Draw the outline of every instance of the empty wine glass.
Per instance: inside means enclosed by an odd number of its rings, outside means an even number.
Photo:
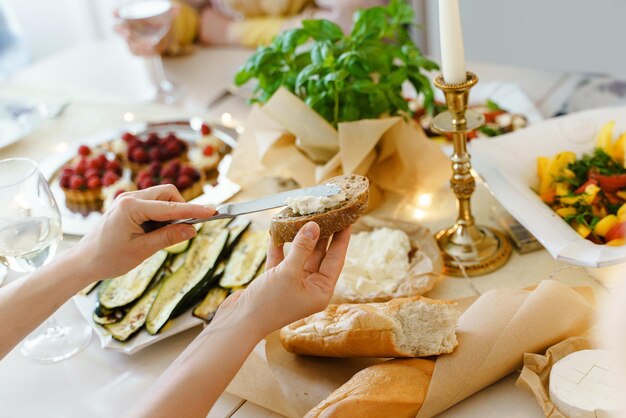
[[[156,47],[166,35],[172,26],[174,15],[171,2],[167,0],[131,0],[123,3],[116,11],[116,16],[125,23],[129,30],[131,37],[152,47]],[[174,84],[167,79],[162,60],[161,55],[157,53],[149,58],[152,72],[155,82],[155,101],[173,105],[178,99],[178,93]]]
[[[40,172],[35,162],[23,157],[0,161],[0,237],[0,262],[17,272],[32,272],[49,262],[55,254],[58,244],[62,237],[61,220],[58,208],[47,182]],[[66,321],[62,323],[50,318],[44,324],[25,339],[20,348],[22,353],[29,358],[42,362],[55,362],[69,357],[77,353],[89,343],[91,338],[91,329],[83,321]]]

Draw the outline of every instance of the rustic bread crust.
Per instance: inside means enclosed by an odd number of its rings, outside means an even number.
[[[287,207],[272,218],[270,232],[274,245],[278,246],[288,242],[292,242],[300,229],[307,223],[311,221],[316,222],[320,228],[320,238],[328,238],[333,234],[346,228],[358,220],[367,208],[369,195],[369,181],[365,176],[352,175],[334,177],[324,182],[324,184],[333,183],[340,186],[348,198],[345,203],[338,207],[325,212],[306,215],[296,215]]]
[[[387,361],[364,369],[357,373],[353,377],[305,415],[306,418],[414,418],[423,404],[426,396],[436,361],[424,359],[404,359]]]
[[[280,334],[281,343],[286,350],[295,354],[328,357],[379,357],[383,358],[400,357],[415,357],[414,353],[403,351],[397,344],[395,323],[394,318],[403,306],[418,301],[432,305],[457,305],[452,301],[434,300],[419,296],[395,299],[385,303],[374,303],[329,305],[326,310],[297,321],[281,329]],[[429,356],[442,353],[428,353]]]

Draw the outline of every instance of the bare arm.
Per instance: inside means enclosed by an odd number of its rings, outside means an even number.
[[[192,237],[196,232],[191,225],[174,225],[145,235],[139,225],[149,219],[162,220],[179,219],[189,217],[207,217],[215,213],[213,209],[185,203],[175,187],[170,185],[157,187],[120,196],[116,203],[96,229],[86,236],[72,249],[52,263],[21,279],[0,288],[0,318],[11,326],[0,327],[0,359],[72,296],[89,284],[101,279],[120,276],[160,249]]]
[[[284,258],[282,247],[275,247],[270,243],[267,262],[268,269],[245,290],[231,295],[220,308],[214,320],[168,368],[139,403],[131,416],[153,418],[179,416],[204,418],[258,342],[267,334],[298,319],[322,310],[328,305],[344,261],[351,229],[336,234],[327,250],[328,240],[318,240],[320,227],[310,222],[299,233],[289,254]]]

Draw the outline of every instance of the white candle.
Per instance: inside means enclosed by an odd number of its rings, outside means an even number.
[[[466,81],[465,59],[461,23],[458,0],[439,0],[439,13],[440,35],[442,69],[444,81],[449,84],[459,84]]]

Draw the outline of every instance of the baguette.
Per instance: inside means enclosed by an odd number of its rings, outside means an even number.
[[[366,177],[355,175],[346,175],[331,178],[323,183],[330,183],[338,185],[345,194],[347,199],[338,206],[321,213],[315,213],[307,215],[299,215],[293,212],[290,208],[286,208],[273,217],[270,226],[270,234],[276,247],[287,242],[292,242],[298,232],[307,222],[314,221],[320,226],[320,239],[327,238],[333,234],[346,228],[358,220],[367,208],[368,200],[369,181]]]
[[[304,418],[414,418],[423,404],[434,369],[435,361],[428,359],[402,359],[388,361],[366,368],[355,374],[352,378],[306,414]]]
[[[385,303],[374,303],[330,305],[326,310],[295,322],[281,329],[280,335],[281,343],[286,350],[296,354],[329,357],[421,357],[453,352],[457,344],[455,329],[460,313],[455,307],[455,302],[434,300],[418,296],[395,299]]]

